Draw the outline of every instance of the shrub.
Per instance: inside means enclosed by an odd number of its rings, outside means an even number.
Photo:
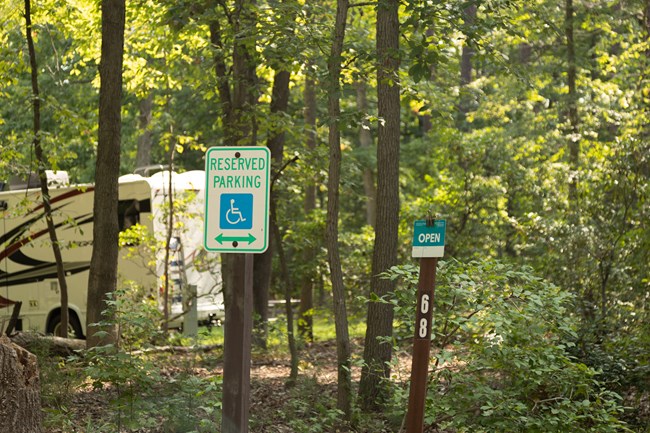
[[[577,361],[569,354],[576,338],[572,295],[535,276],[529,268],[518,268],[492,260],[463,263],[452,260],[439,263],[434,315],[433,345],[435,349],[434,366],[426,402],[426,424],[458,432],[588,432],[606,433],[627,430],[619,419],[622,412],[619,396],[604,387],[599,378],[599,372]],[[405,284],[389,301],[395,304],[400,338],[413,330],[408,324],[413,322],[418,269],[412,266],[393,268],[385,276],[389,278],[401,278]]]

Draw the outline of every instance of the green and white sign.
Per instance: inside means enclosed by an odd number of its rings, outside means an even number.
[[[444,253],[446,222],[445,220],[436,220],[429,226],[426,220],[417,220],[414,224],[414,228],[412,248],[412,257],[417,258],[443,257]]]
[[[207,150],[205,158],[206,164],[205,212],[204,219],[204,246],[207,251],[226,253],[263,253],[268,247],[268,229],[270,197],[270,150],[265,147],[213,147]]]

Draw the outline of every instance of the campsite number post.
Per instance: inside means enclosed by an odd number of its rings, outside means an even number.
[[[437,262],[444,253],[444,241],[446,224],[444,220],[435,221],[430,219],[416,221],[414,227],[413,249],[412,256],[420,259],[420,271],[418,285],[418,294],[412,362],[411,379],[406,427],[406,433],[423,433],[425,400],[427,385],[429,356],[431,341],[431,334]]]
[[[248,423],[250,403],[250,368],[252,321],[253,253],[264,253],[268,246],[269,203],[270,189],[270,153],[267,147],[211,147],[206,153],[206,169],[204,247],[209,252],[234,253],[222,258],[229,268],[227,284],[232,292],[232,299],[226,311],[224,335],[224,368],[222,402],[222,433],[248,433]]]

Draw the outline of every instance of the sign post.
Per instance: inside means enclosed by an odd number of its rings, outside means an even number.
[[[429,358],[431,339],[432,317],[436,276],[436,270],[438,258],[443,256],[446,222],[442,220],[435,221],[431,220],[417,220],[414,225],[414,232],[412,256],[420,259],[420,271],[418,283],[418,295],[412,359],[411,379],[406,424],[406,433],[423,433],[425,401],[427,387]]]
[[[231,300],[226,311],[224,330],[224,370],[222,400],[222,433],[248,433],[248,425],[250,402],[250,370],[252,325],[253,253],[263,253],[268,247],[268,236],[270,193],[270,150],[265,147],[211,147],[206,153],[206,169],[204,247],[207,251],[231,254],[221,260],[228,269],[226,285],[231,292]]]

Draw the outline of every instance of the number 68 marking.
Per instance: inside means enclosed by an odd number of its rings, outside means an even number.
[[[421,318],[419,323],[419,327],[418,334],[420,338],[426,338],[428,335],[428,322],[427,318]],[[429,310],[430,306],[430,301],[429,303],[430,298],[428,294],[423,294],[421,298],[421,302],[420,309],[421,314],[427,314]]]
[[[426,314],[429,310],[430,305],[429,302],[429,298],[430,298],[428,294],[423,294],[421,300],[421,306],[420,310],[422,314]]]

